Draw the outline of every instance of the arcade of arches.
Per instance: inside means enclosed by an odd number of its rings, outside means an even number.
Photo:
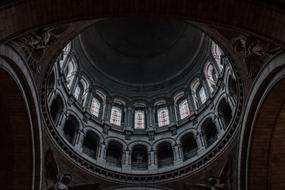
[[[124,1],[74,0],[5,0],[0,3],[0,131],[2,150],[0,158],[0,189],[67,190],[189,190],[285,190],[285,52],[285,25],[284,2],[277,0],[268,1],[220,0],[214,1],[175,0],[171,1],[143,0]]]

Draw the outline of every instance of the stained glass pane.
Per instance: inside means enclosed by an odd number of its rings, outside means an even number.
[[[78,100],[80,93],[81,90],[79,86],[77,86],[74,92],[74,97]]]
[[[199,94],[202,105],[203,104],[206,102],[207,98],[205,91],[203,87],[201,87],[199,91]]]
[[[180,120],[181,119],[183,119],[189,116],[190,114],[190,112],[187,100],[186,99],[182,101],[181,101],[179,105]]]
[[[215,73],[215,70],[212,64],[208,63],[207,67],[206,65],[205,73],[205,77],[209,87],[210,91],[213,92],[216,86],[217,78],[218,78],[217,73],[216,71]]]
[[[70,44],[69,42],[63,50],[61,58],[59,62],[61,68],[62,66],[63,68],[63,64],[65,61],[66,60],[71,48],[71,42]]]
[[[165,107],[163,108],[158,109],[157,113],[158,119],[158,125],[159,127],[169,125],[170,121],[169,123],[169,113],[167,108]]]
[[[221,62],[221,56],[223,53],[221,49],[217,44],[213,42],[212,45],[212,54],[218,66],[220,71],[224,70],[223,69],[223,66]]]
[[[92,114],[97,117],[99,117],[100,109],[101,105],[99,101],[95,98],[93,98],[91,104],[90,110],[91,114]]]
[[[111,112],[110,123],[118,126],[121,126],[121,121],[122,113],[120,108],[113,106],[111,110]]]
[[[135,124],[134,128],[137,129],[144,129],[145,127],[145,116],[144,111],[138,110],[136,111],[135,112]]]

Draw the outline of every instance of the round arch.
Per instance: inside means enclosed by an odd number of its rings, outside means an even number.
[[[283,94],[285,93],[285,69],[284,65],[285,55],[283,54],[276,57],[275,59],[268,63],[266,68],[271,68],[262,71],[251,90],[251,94],[246,108],[242,131],[240,144],[241,146],[239,157],[240,162],[239,165],[240,188],[245,189],[254,189],[265,190],[270,189],[274,190],[285,189],[285,182],[284,173],[285,151],[285,144],[283,136],[285,133],[284,123],[285,119],[284,115],[285,111],[285,98]]]
[[[42,171],[41,154],[42,156],[42,146],[40,114],[38,108],[38,100],[35,91],[35,87],[29,71],[25,66],[25,64],[17,54],[13,50],[6,46],[1,46],[0,49],[0,114],[1,119],[0,140],[2,147],[2,155],[0,159],[1,163],[0,176],[4,177],[0,181],[1,188],[6,189],[28,189],[41,189]]]

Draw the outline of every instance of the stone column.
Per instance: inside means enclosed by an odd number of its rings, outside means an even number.
[[[131,159],[130,161],[131,158],[129,149],[127,148],[124,152],[124,156],[123,165],[122,166],[123,170],[127,171],[131,170]]]
[[[83,129],[79,130],[75,144],[75,148],[78,152],[82,152],[82,147],[85,135],[83,130],[81,130]]]
[[[216,115],[215,116],[213,119],[213,121],[215,125],[218,132],[218,138],[222,137],[222,136],[224,132],[224,127],[225,127],[223,123],[225,122],[222,122],[220,117]]]
[[[182,164],[181,151],[180,145],[179,144],[175,144],[172,148],[173,149],[174,157],[174,165],[178,165]]]
[[[57,122],[57,128],[60,134],[63,134],[63,128],[68,118],[67,114],[66,113],[62,113],[60,117]]]
[[[191,89],[188,91],[188,89],[185,89],[184,91],[186,100],[187,100],[190,113],[190,114],[194,114],[196,109],[192,94],[193,93],[188,92],[190,91],[191,91]]]
[[[99,163],[103,165],[107,164],[106,163],[106,146],[104,141],[103,143],[100,143],[102,144],[97,146],[97,151],[96,155],[97,153],[96,157],[98,162]]]
[[[112,105],[111,104],[111,100],[106,100],[105,110],[104,117],[102,117],[103,121],[108,122],[110,122],[111,107]]]
[[[126,126],[127,129],[130,130],[132,129],[133,124],[132,120],[133,114],[132,109],[133,108],[129,107],[127,109],[128,114],[127,112],[128,116],[127,115],[128,120],[127,124],[128,123]]]
[[[169,115],[170,125],[176,123],[178,121],[175,115],[175,112],[174,103],[172,100],[171,103],[167,104],[168,112],[169,110]]]
[[[156,158],[155,151],[152,149],[150,150],[148,156],[149,154],[149,158],[147,159],[151,160],[149,162],[149,170],[152,171],[157,169]]]
[[[53,89],[48,95],[47,99],[48,105],[48,107],[50,107],[52,103],[56,96],[55,90]]]
[[[147,127],[153,129],[155,126],[155,122],[153,110],[154,108],[151,106],[149,106],[148,109],[149,120],[148,124],[150,125]]]
[[[204,151],[205,153],[206,147],[206,142],[205,142],[203,137],[201,133],[198,132],[196,136],[196,140],[198,148],[197,154],[199,155],[203,153]]]

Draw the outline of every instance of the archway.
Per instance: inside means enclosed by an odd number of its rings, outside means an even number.
[[[122,162],[123,148],[122,144],[116,141],[112,141],[110,142],[109,142],[106,154],[106,160],[107,164],[109,164],[116,167],[120,167],[122,166]]]
[[[147,147],[143,145],[136,145],[133,147],[131,161],[132,159],[131,165],[133,169],[142,170],[148,169],[148,156]]]
[[[208,147],[212,145],[218,138],[218,133],[216,125],[215,125],[211,119],[209,119],[205,121],[202,126],[202,129],[206,143],[207,148]]]
[[[186,160],[187,160],[196,155],[197,153],[198,148],[195,137],[194,137],[193,133],[190,133],[186,134],[182,137],[181,142],[183,150],[183,159]]]
[[[94,159],[96,160],[98,155],[98,148],[100,140],[99,136],[94,132],[92,131],[88,131],[83,141],[82,152]]]
[[[70,115],[64,125],[63,130],[63,135],[68,142],[73,145],[75,144],[76,136],[79,130],[79,123],[77,119],[72,115]]]
[[[35,161],[35,157],[39,157],[40,152],[38,148],[40,147],[39,135],[35,129],[38,127],[36,114],[34,108],[32,95],[30,94],[29,87],[25,80],[20,81],[23,83],[17,83],[15,80],[19,82],[18,78],[21,74],[17,75],[12,72],[4,70],[2,66],[3,61],[1,58],[0,65],[0,117],[1,123],[0,132],[1,152],[0,163],[1,161],[0,172],[0,185],[2,189],[25,190],[31,190],[33,186],[38,189],[40,181],[40,175],[36,176],[40,170],[40,160]],[[33,147],[35,142],[37,147]],[[26,91],[21,87],[25,86],[25,90]]]
[[[280,190],[285,188],[285,164],[285,140],[284,142],[285,129],[284,125],[285,119],[285,79],[284,60],[285,56],[283,53],[271,61],[268,65],[267,69],[262,71],[251,93],[246,111],[245,112],[245,118],[243,126],[242,135],[240,157],[240,179],[241,189],[256,190]]]
[[[171,143],[167,142],[161,142],[157,147],[157,156],[158,168],[160,168],[169,166],[173,165],[174,161],[174,156],[172,147]]]

